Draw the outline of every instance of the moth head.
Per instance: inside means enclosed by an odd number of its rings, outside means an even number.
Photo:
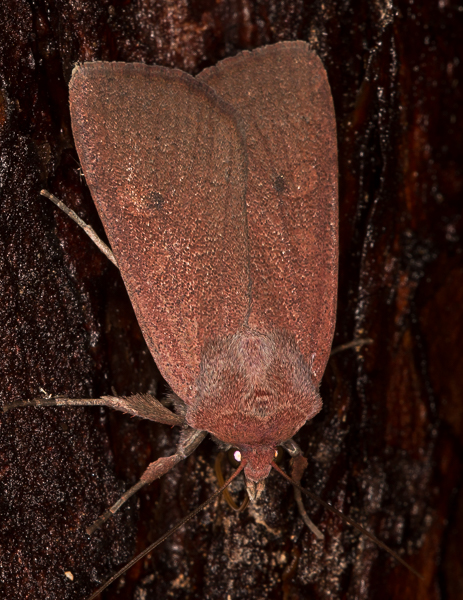
[[[240,448],[234,447],[229,449],[228,453],[230,462],[236,468],[240,465],[242,461],[246,461],[244,470],[246,479],[246,486],[249,497],[252,503],[259,497],[265,488],[265,480],[270,471],[272,461],[279,461],[278,458],[281,455],[278,449],[270,447],[245,447]]]

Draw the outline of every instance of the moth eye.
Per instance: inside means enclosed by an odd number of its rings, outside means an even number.
[[[227,456],[230,463],[233,467],[237,468],[240,464],[242,459],[241,454],[241,452],[236,448],[231,447],[227,452]]]
[[[275,461],[278,465],[279,464],[282,462],[284,454],[284,450],[283,448],[279,446],[275,451]]]

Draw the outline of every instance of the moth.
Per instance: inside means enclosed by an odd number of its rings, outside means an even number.
[[[187,410],[182,424],[188,425],[176,454],[151,464],[141,479],[147,484],[189,454],[208,432],[227,446],[240,449],[248,493],[253,500],[262,489],[278,445],[289,441],[305,422],[320,411],[322,404],[318,389],[329,355],[335,326],[338,238],[336,123],[329,85],[321,60],[302,42],[278,44],[225,60],[194,78],[180,71],[138,64],[92,63],[75,68],[70,85],[70,103],[73,132],[81,163],[142,331],[160,371]],[[137,397],[107,400],[107,406],[166,423],[165,410],[156,400]]]
[[[322,404],[318,389],[330,352],[335,324],[338,259],[338,229],[336,120],[327,76],[319,57],[303,42],[283,42],[229,58],[193,77],[179,70],[140,64],[94,62],[75,67],[69,87],[72,129],[81,165],[112,249],[104,250],[120,270],[143,335],[162,375],[170,385],[179,412],[173,412],[150,394],[93,399],[55,398],[32,402],[43,405],[104,405],[139,417],[183,428],[177,451],[150,464],[139,480],[88,531],[95,530],[139,489],[169,471],[192,452],[209,433],[224,449],[235,448],[239,451],[249,497],[253,502],[262,492],[279,446],[291,454],[296,484],[300,479],[306,460],[292,438],[303,425],[320,411]]]

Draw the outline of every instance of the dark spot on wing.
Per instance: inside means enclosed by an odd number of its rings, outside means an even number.
[[[285,179],[283,175],[278,175],[280,176],[275,177],[273,181],[273,185],[276,192],[280,195],[288,191],[288,190]]]
[[[148,206],[158,210],[162,209],[165,200],[163,196],[163,195],[158,192],[152,192],[149,198],[147,198],[147,204]]]

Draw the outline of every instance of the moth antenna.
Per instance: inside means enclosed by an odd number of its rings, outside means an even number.
[[[98,236],[92,227],[86,223],[71,209],[47,190],[44,189],[39,193],[50,200],[67,215],[78,225],[79,225],[95,244],[104,255],[118,268],[117,262],[112,251]]]
[[[232,475],[224,484],[220,489],[215,492],[204,502],[182,519],[167,532],[131,560],[121,569],[111,577],[86,600],[95,600],[98,596],[103,591],[136,563],[165,541],[175,532],[215,500],[243,470],[247,462],[243,460],[241,464]]]
[[[393,557],[421,580],[424,581],[424,577],[410,565],[399,556],[399,555],[383,542],[355,521],[338,510],[323,500],[312,492],[302,487],[294,481],[272,460],[271,466],[289,482],[297,488],[303,493],[339,517],[343,521],[356,529]]]

